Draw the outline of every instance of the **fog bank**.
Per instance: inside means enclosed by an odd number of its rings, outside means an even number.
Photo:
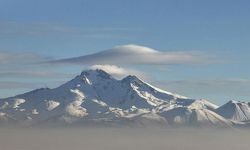
[[[141,128],[21,128],[0,128],[0,149],[7,150],[98,150],[96,149],[104,150],[154,150],[162,149],[171,150],[219,150],[248,149],[249,147],[250,132],[246,130],[237,130],[231,129],[225,130],[219,129],[215,130],[209,129],[163,129]]]

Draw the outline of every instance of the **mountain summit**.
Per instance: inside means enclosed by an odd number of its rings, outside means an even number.
[[[24,125],[29,125],[46,124],[50,123],[62,125],[66,124],[75,125],[89,125],[128,126],[147,126],[151,125],[164,126],[197,126],[201,127],[205,126],[214,127],[230,127],[234,124],[228,119],[226,119],[224,113],[216,113],[221,111],[217,106],[205,100],[198,100],[192,99],[165,91],[157,88],[132,75],[126,77],[121,80],[116,79],[106,72],[98,69],[99,70],[88,70],[83,72],[70,81],[54,89],[39,89],[26,93],[12,97],[0,100],[0,124],[13,123]]]

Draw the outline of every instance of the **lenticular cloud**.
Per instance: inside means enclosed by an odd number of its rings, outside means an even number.
[[[135,45],[123,45],[121,46],[117,46],[113,48],[95,53],[94,54],[86,55],[78,57],[69,58],[53,61],[51,62],[54,63],[60,63],[77,64],[81,65],[108,64],[113,64],[117,65],[130,64],[160,65],[177,64],[200,64],[215,63],[219,61],[216,58],[199,53],[189,52],[190,53],[184,52],[161,52],[147,47]]]

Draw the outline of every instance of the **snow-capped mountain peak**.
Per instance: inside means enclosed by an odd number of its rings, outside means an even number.
[[[230,121],[218,114],[215,112],[221,110],[217,106],[205,100],[198,100],[192,99],[157,88],[142,80],[135,76],[130,75],[120,80],[115,79],[109,74],[102,70],[98,69],[99,70],[90,70],[84,71],[73,79],[58,87],[53,89],[39,89],[12,97],[0,100],[0,122],[11,122],[29,124],[33,124],[53,122],[53,123],[88,124],[116,124],[122,125],[131,124],[135,125],[157,124],[167,126],[175,124],[190,125],[190,123],[194,124],[225,127],[231,126]],[[244,104],[244,110],[249,110],[245,107],[249,104]]]
[[[80,76],[83,77],[88,77],[94,79],[92,80],[100,78],[105,79],[113,79],[113,77],[111,75],[104,71],[100,69],[95,69],[97,70],[91,70],[83,71]]]

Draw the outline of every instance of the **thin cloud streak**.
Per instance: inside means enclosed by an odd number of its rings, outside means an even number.
[[[41,81],[34,81],[30,82],[22,81],[24,82],[20,81],[21,82],[17,81],[0,81],[0,89],[3,90],[7,90],[11,92],[13,90],[19,89],[20,90],[27,89],[23,92],[28,92],[36,89],[43,88],[55,88],[61,85],[67,81],[61,80],[57,80],[59,81],[50,81],[49,83],[44,81],[45,82]],[[12,94],[8,96],[11,96],[16,95],[12,93]],[[1,94],[0,97],[2,97]]]
[[[74,74],[61,73],[52,71],[43,70],[37,71],[39,70],[20,70],[18,71],[14,71],[0,72],[0,77],[3,78],[17,77],[18,78],[25,78],[29,77],[36,78],[57,78],[70,77],[74,75]]]
[[[116,27],[86,27],[78,26],[80,27],[61,25],[62,24],[44,23],[36,23],[10,22],[0,22],[0,37],[11,37],[40,36],[60,36],[64,35],[69,36],[78,36],[92,38],[108,38],[117,37],[121,35],[121,34],[125,36],[128,32],[134,33],[135,32],[139,32],[143,29],[137,28]]]
[[[198,99],[200,98],[204,98],[212,100],[213,99],[217,99],[218,102],[224,103],[225,101],[232,100],[240,100],[249,101],[250,93],[249,94],[250,88],[250,80],[246,79],[236,78],[229,78],[227,79],[218,79],[190,80],[178,80],[168,81],[164,80],[160,81],[152,81],[152,84],[154,84],[163,89],[167,90],[171,92],[176,92],[183,95]]]
[[[0,89],[18,89],[29,88],[33,88],[37,86],[37,83],[30,83],[24,82],[8,81],[0,81]]]
[[[0,52],[0,64],[21,64],[25,63],[27,64],[36,63],[40,62],[47,61],[51,58],[47,57],[45,57],[37,54],[31,53],[16,53],[4,52]]]
[[[236,87],[239,84],[250,84],[250,80],[246,79],[236,78],[228,78],[226,79],[222,79],[206,80],[185,80],[169,81],[165,81],[169,84],[189,84],[204,85],[208,86],[209,85],[217,86],[222,85],[235,84]]]

